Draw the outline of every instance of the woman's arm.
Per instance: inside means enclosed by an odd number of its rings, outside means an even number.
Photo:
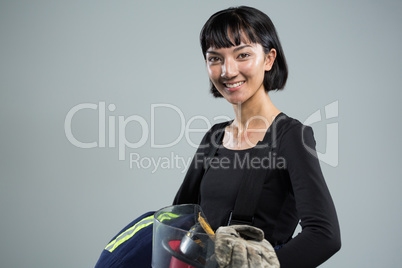
[[[299,123],[291,128],[284,134],[280,143],[279,151],[285,158],[295,198],[297,213],[301,220],[302,232],[289,242],[277,252],[281,267],[295,267],[299,268],[308,267],[316,267],[325,261],[338,251],[341,246],[340,231],[336,211],[331,196],[324,179],[315,148],[316,143],[314,137],[312,128]]]
[[[173,201],[173,205],[186,204],[197,204],[199,200],[199,192],[201,180],[204,172],[204,168],[203,164],[204,154],[202,149],[198,148],[198,149],[193,158],[188,170],[180,187]]]
[[[195,154],[185,176],[182,184],[177,193],[173,202],[173,205],[184,204],[195,204],[199,203],[200,186],[202,178],[204,174],[205,170],[205,158],[212,149],[212,146],[216,146],[221,143],[217,139],[223,136],[219,135],[224,129],[228,122],[216,124],[205,134]]]

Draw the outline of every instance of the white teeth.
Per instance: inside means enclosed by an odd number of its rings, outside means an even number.
[[[226,87],[230,88],[234,88],[239,86],[245,82],[243,81],[244,82],[240,82],[233,84],[226,84],[225,83]]]

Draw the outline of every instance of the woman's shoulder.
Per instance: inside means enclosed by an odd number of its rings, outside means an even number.
[[[291,140],[297,139],[295,140],[303,141],[306,136],[313,136],[313,131],[311,127],[302,123],[298,120],[282,112],[275,119],[273,123],[275,130],[272,132],[275,132],[275,139],[280,142],[286,140],[293,139]]]
[[[226,126],[227,126],[234,120],[230,120],[224,122],[216,123],[206,132],[200,144],[200,146],[204,147],[204,148],[209,146],[211,144],[219,144],[221,139],[222,139]]]
[[[300,130],[306,128],[310,128],[310,126],[305,125],[299,121],[299,120],[288,115],[282,112],[275,117],[275,118],[273,123],[272,123],[277,130],[283,133],[286,133],[290,131]]]
[[[208,137],[214,136],[218,136],[219,134],[225,130],[226,126],[230,125],[233,121],[234,120],[229,120],[224,122],[216,123],[208,130],[205,136]]]

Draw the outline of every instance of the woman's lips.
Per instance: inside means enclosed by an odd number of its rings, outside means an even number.
[[[241,82],[227,83],[223,83],[226,89],[230,91],[233,91],[238,89],[246,82],[244,81],[239,81]]]

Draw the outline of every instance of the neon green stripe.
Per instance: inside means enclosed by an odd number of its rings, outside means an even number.
[[[117,247],[132,237],[137,232],[143,228],[148,226],[153,223],[153,219],[154,217],[153,215],[143,219],[133,226],[131,227],[121,234],[115,239],[108,244],[104,249],[110,251],[108,252],[113,252]]]
[[[105,247],[105,250],[108,250],[109,252],[113,252],[117,247],[132,237],[139,231],[143,228],[148,226],[153,223],[154,216],[153,215],[143,219],[122,233],[112,241]],[[179,217],[179,215],[171,213],[162,213],[158,218],[159,221],[162,222],[165,220],[170,220],[170,219]]]
[[[160,214],[158,217],[158,219],[161,223],[162,222],[165,220],[170,220],[170,219],[179,217],[179,215],[171,213],[162,213],[164,214]]]

